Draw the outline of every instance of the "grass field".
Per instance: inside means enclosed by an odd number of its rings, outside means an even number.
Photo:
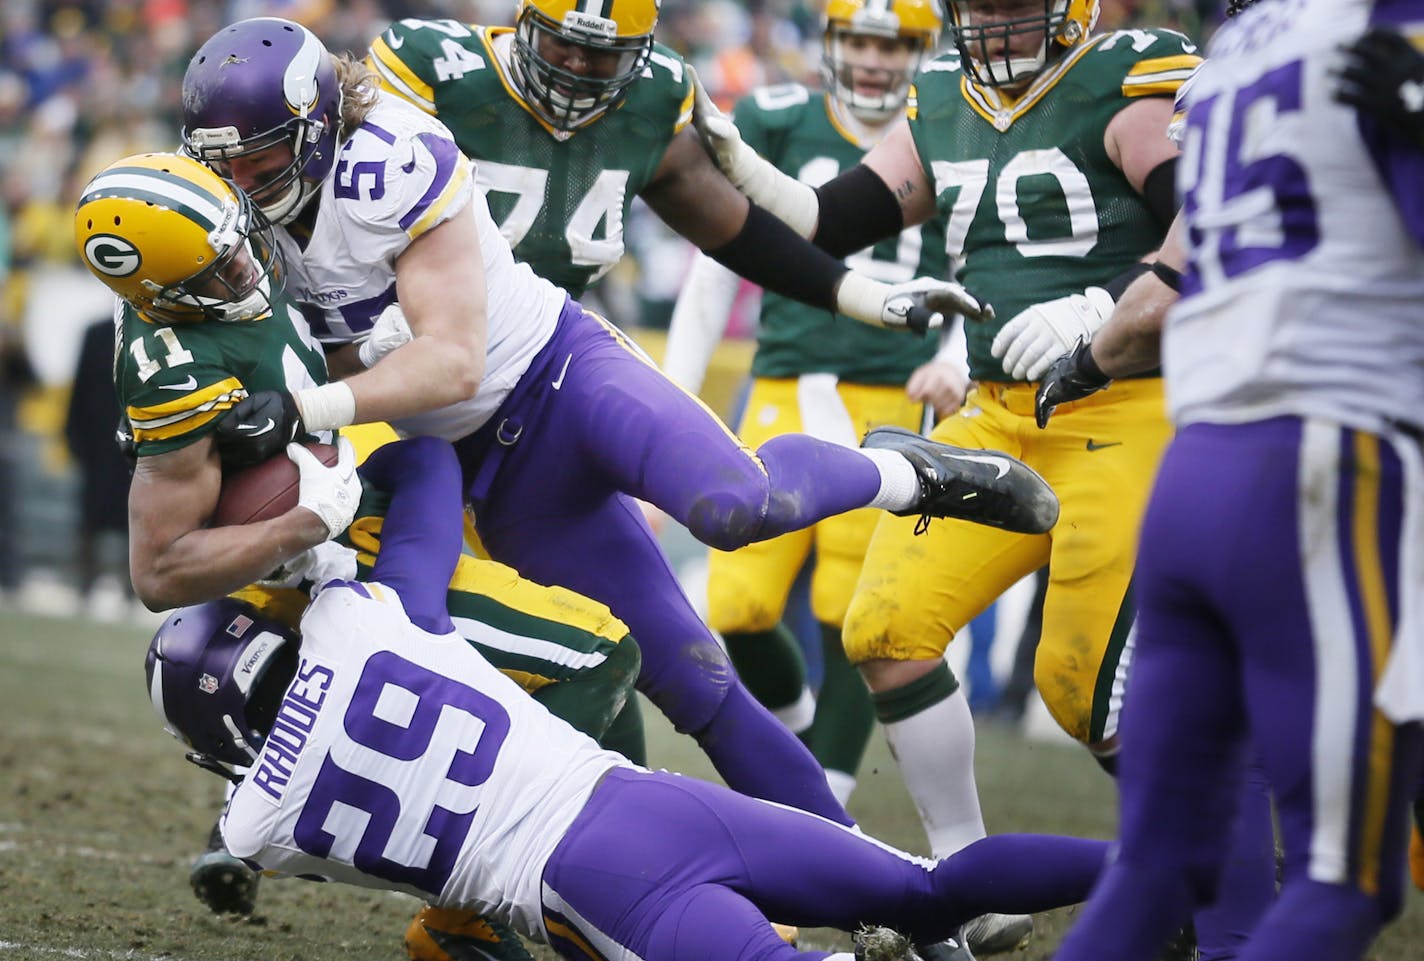
[[[187,887],[187,863],[202,844],[221,796],[220,781],[185,762],[178,744],[161,731],[148,703],[142,677],[147,630],[0,612],[0,958],[208,961],[388,961],[404,957],[400,936],[417,905],[406,897],[293,881],[264,881],[256,915],[248,919],[216,918],[196,901]],[[1113,828],[1112,785],[1083,754],[1070,747],[1032,742],[990,726],[980,730],[978,769],[980,790],[991,831],[1034,830],[1109,837]],[[878,737],[851,808],[868,832],[911,850],[924,851],[923,836],[887,752]],[[1414,961],[1424,956],[1424,895],[1412,891],[1407,913],[1382,939],[1373,956],[1380,961]],[[711,771],[690,740],[677,736],[649,710],[651,755],[657,765],[707,777]],[[1048,959],[1072,915],[1066,911],[1039,918],[1039,937],[1016,961]],[[803,934],[803,946],[825,948],[849,943],[833,932],[814,931]]]

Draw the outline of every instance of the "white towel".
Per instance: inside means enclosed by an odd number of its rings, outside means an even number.
[[[860,438],[853,421],[837,391],[838,379],[836,375],[829,373],[802,374],[798,379],[798,404],[804,432],[818,439],[846,447],[858,448]]]

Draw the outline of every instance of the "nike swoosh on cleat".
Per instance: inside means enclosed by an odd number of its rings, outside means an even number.
[[[1087,440],[1086,447],[1087,451],[1095,451],[1111,447],[1121,446],[1123,442],[1115,442],[1097,443],[1091,438]]]
[[[269,417],[263,425],[247,424],[239,424],[236,429],[240,431],[247,432],[249,436],[259,436],[269,431],[275,427],[274,421]]]
[[[947,454],[951,458],[989,465],[995,467],[998,471],[996,479],[1003,477],[1010,471],[1011,463],[998,457],[963,454],[959,455]]]
[[[197,387],[197,382],[194,376],[189,375],[186,380],[177,384],[162,385],[158,385],[160,389],[165,389],[177,391],[190,391]]]

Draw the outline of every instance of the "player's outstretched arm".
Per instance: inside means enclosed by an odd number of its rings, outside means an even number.
[[[892,195],[874,174],[856,168],[877,187],[890,211],[886,226],[852,242],[856,245],[829,252],[809,242],[764,209],[743,197],[710,161],[693,136],[685,130],[674,138],[657,173],[641,195],[662,219],[727,268],[769,290],[810,305],[832,310],[873,326],[907,329],[920,333],[940,327],[946,315],[957,313],[980,319],[992,312],[958,284],[922,277],[904,284],[886,284],[849,269],[837,258],[900,231],[901,217]],[[844,241],[854,231],[842,224],[833,235]],[[855,203],[833,207],[851,209]]]
[[[296,508],[277,518],[239,526],[205,528],[217,504],[223,474],[212,439],[203,438],[178,450],[138,459],[129,493],[130,571],[135,592],[148,609],[158,611],[215,599],[266,576],[280,565],[331,536],[326,524],[311,510]]]

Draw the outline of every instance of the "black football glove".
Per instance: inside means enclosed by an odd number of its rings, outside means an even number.
[[[1337,83],[1334,93],[1336,99],[1374,117],[1384,125],[1400,128],[1424,147],[1424,55],[1396,30],[1376,26],[1344,48],[1345,64],[1336,74]]]
[[[131,425],[126,415],[120,414],[115,433],[115,441],[121,455],[124,459],[128,472],[129,477],[132,477],[136,469],[137,457],[136,441],[133,434]]]
[[[1059,404],[1080,400],[1106,387],[1111,383],[1111,379],[1104,374],[1092,357],[1089,342],[1080,339],[1074,349],[1054,362],[1041,379],[1035,398],[1035,417],[1038,428],[1044,429],[1056,408]]]
[[[286,445],[306,432],[294,399],[288,391],[260,391],[245,398],[224,415],[216,426],[214,438],[224,469],[235,469],[253,465],[285,451]]]

